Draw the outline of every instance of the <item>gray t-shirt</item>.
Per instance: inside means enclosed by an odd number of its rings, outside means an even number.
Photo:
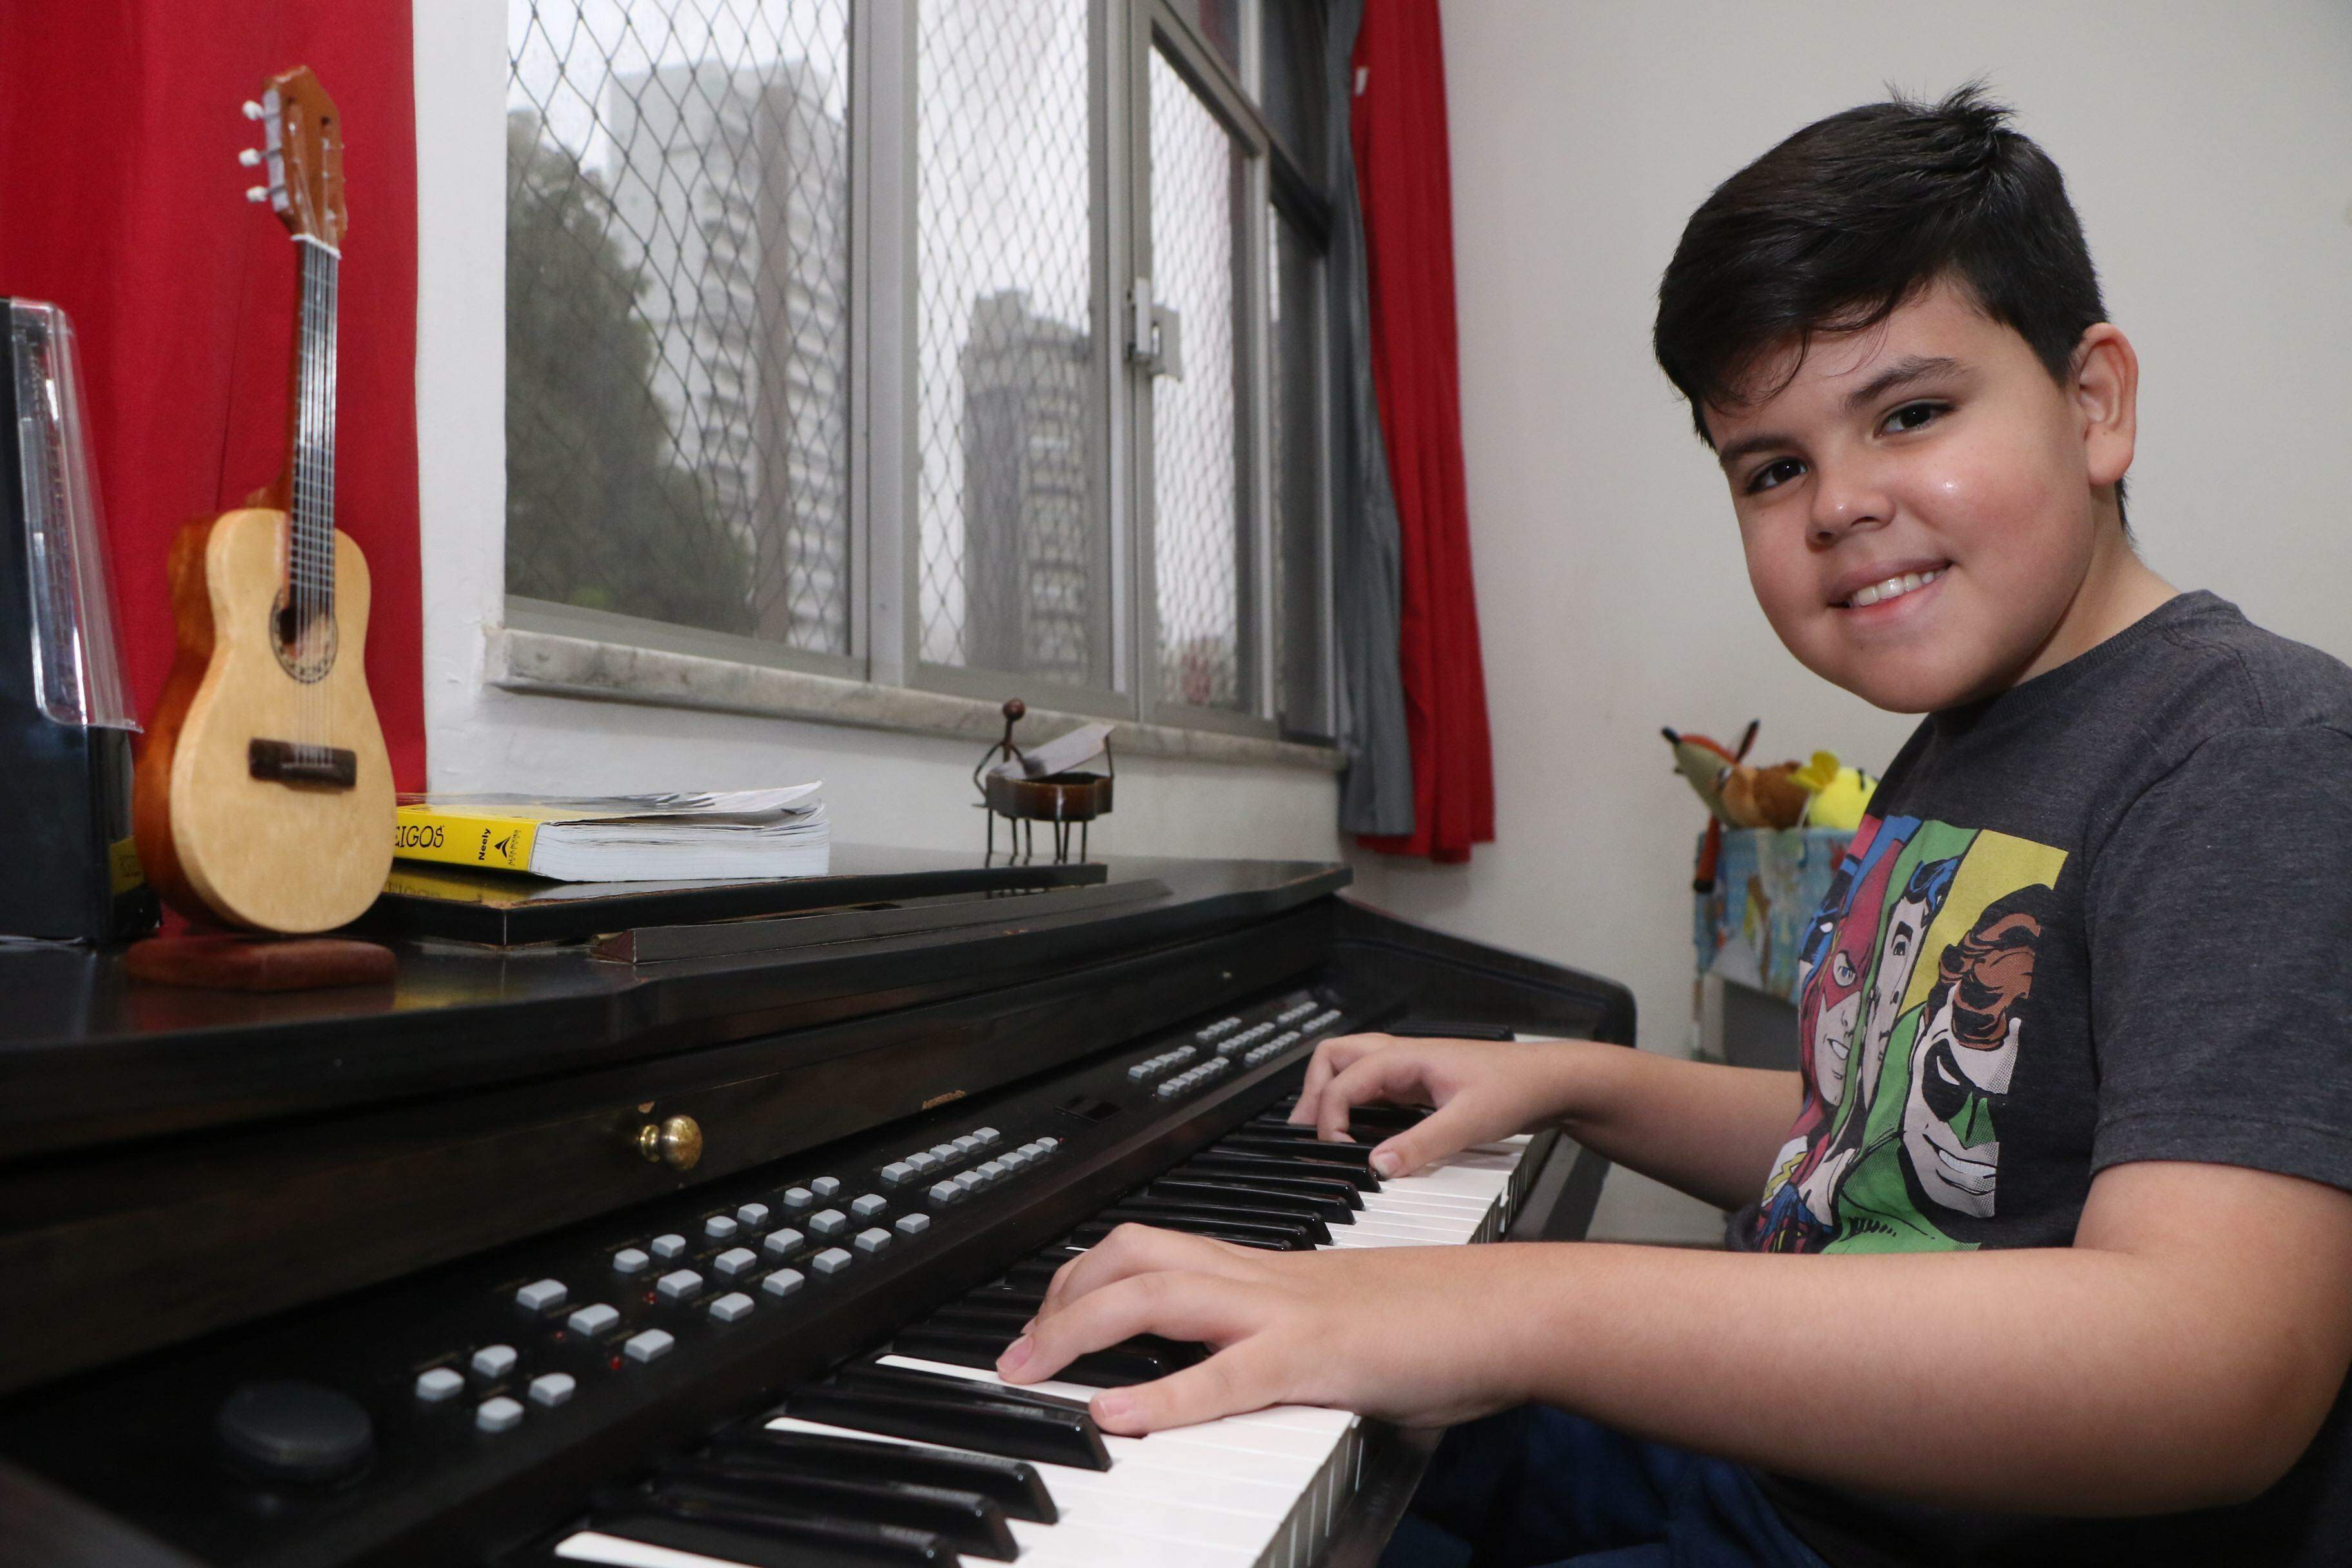
[[[1806,1100],[1760,1203],[1738,1221],[1738,1240],[1766,1250],[1875,1252],[2070,1245],[2094,1174],[2109,1165],[2155,1159],[2253,1167],[2352,1189],[2352,668],[2252,626],[2229,603],[2200,592],[2181,595],[2084,656],[1992,700],[1928,717],[1890,766],[1801,952],[1799,999]],[[2284,1481],[2249,1504],[2138,1521],[2060,1521],[1964,1513],[1773,1477],[1766,1489],[1793,1527],[1833,1563],[2352,1563],[2352,1454],[2341,1394],[2317,1439]]]

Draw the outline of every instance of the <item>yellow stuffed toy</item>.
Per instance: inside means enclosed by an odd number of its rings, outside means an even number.
[[[1858,768],[1841,766],[1834,753],[1817,750],[1807,765],[1795,771],[1791,778],[1813,793],[1804,814],[1805,826],[1850,833],[1857,829],[1875,788],[1876,781]]]

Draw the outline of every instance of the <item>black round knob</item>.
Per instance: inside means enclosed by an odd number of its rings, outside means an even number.
[[[1008,721],[1017,721],[1025,716],[1025,702],[1019,698],[1008,699],[1003,705],[1002,711]]]
[[[293,1381],[243,1384],[223,1404],[215,1421],[216,1435],[234,1467],[265,1479],[320,1482],[337,1479],[355,1470],[368,1459],[373,1450],[373,1425],[365,1410],[348,1396],[321,1385]]]

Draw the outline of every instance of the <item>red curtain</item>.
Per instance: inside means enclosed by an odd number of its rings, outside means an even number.
[[[1402,570],[1400,655],[1413,775],[1414,826],[1410,836],[1361,838],[1370,848],[1449,862],[1468,860],[1472,845],[1495,837],[1492,760],[1469,546],[1462,449],[1447,123],[1438,0],[1368,0],[1353,55],[1357,86],[1350,122],[1369,258],[1373,376],[1400,522]]]
[[[46,300],[63,307],[77,326],[130,680],[142,717],[152,716],[173,648],[164,552],[182,521],[236,505],[285,467],[296,248],[268,207],[244,199],[264,174],[236,160],[263,132],[239,110],[273,73],[309,64],[343,114],[348,226],[341,267],[336,521],[367,557],[373,590],[365,665],[399,789],[422,790],[425,773],[415,390],[415,185],[410,0],[208,0],[203,5],[123,0],[0,3],[0,294]]]

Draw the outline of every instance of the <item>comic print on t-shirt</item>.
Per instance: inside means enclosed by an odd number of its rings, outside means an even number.
[[[2001,1114],[2020,1051],[2034,1047],[2022,1032],[2022,1007],[2032,994],[2037,945],[2048,922],[2063,851],[2016,837],[1915,817],[1864,818],[1805,936],[1798,964],[1803,1101],[1798,1120],[1769,1175],[1752,1238],[1761,1250],[1875,1252],[1960,1249],[1997,1210]]]

